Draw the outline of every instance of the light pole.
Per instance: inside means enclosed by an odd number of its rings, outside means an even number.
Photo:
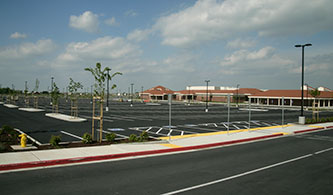
[[[53,91],[53,81],[54,77],[51,77],[51,92]],[[52,106],[52,98],[50,98],[50,103]],[[50,93],[50,94],[51,94],[51,93]]]
[[[206,107],[205,112],[208,112],[208,82],[209,84],[210,80],[205,80],[206,84]]]
[[[295,47],[302,47],[302,81],[301,98],[301,116],[299,116],[299,123],[301,124],[305,124],[305,118],[303,113],[304,99],[304,47],[311,46],[313,45],[309,43],[308,44],[300,45],[295,45]]]
[[[109,77],[107,77],[107,101],[106,110],[108,113],[109,109]],[[109,69],[107,69],[107,73],[109,76]]]
[[[239,96],[239,86],[241,85],[237,84],[237,106],[238,108],[238,104],[239,98],[238,100]]]
[[[305,84],[307,87],[306,88],[307,92],[306,101],[307,99],[306,104],[306,110],[308,110],[308,92],[309,86],[306,82]]]
[[[131,105],[130,105],[132,108],[133,104],[133,85],[135,84],[131,83]]]

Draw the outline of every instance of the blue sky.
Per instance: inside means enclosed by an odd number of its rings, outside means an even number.
[[[117,91],[126,92],[132,82],[136,91],[140,91],[142,86],[146,89],[158,85],[163,85],[174,90],[181,90],[188,86],[206,85],[204,80],[211,80],[210,85],[250,87],[265,89],[299,89],[301,80],[301,49],[293,47],[297,44],[312,43],[314,46],[305,48],[305,82],[314,87],[323,86],[333,89],[333,76],[333,40],[332,36],[333,24],[333,0],[292,0],[288,1],[270,0],[229,0],[223,1],[165,0],[136,1],[132,0],[96,1],[30,1],[2,0],[0,4],[0,83],[2,87],[15,85],[15,89],[23,89],[25,81],[28,81],[29,90],[33,90],[36,77],[41,81],[39,90],[48,90],[51,76],[55,77],[55,81],[61,90],[68,86],[70,77],[82,83],[86,89],[92,85],[93,77],[83,68],[95,66],[96,62],[101,62],[103,66],[108,66],[114,71],[123,72],[122,76],[116,77],[112,82],[118,85]]]

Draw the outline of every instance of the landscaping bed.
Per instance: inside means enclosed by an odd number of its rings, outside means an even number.
[[[159,141],[148,136],[147,132],[144,132],[137,136],[133,134],[127,139],[115,140],[116,135],[111,133],[106,136],[106,141],[99,142],[97,141],[93,141],[91,135],[88,133],[84,133],[82,142],[61,142],[61,136],[52,136],[50,140],[50,144],[37,145],[28,139],[27,141],[27,145],[32,145],[36,147],[30,149],[29,146],[23,150],[15,150],[10,146],[15,145],[20,145],[20,136],[19,138],[20,133],[10,126],[4,125],[0,130],[0,153],[5,152],[15,152],[24,151],[39,150],[56,149],[67,148],[86,147],[99,146],[115,144],[129,143],[140,142],[155,141]]]

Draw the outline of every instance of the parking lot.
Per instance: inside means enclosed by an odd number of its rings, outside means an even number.
[[[125,102],[109,101],[109,112],[104,112],[103,129],[103,139],[107,133],[116,133],[118,139],[126,139],[132,134],[138,135],[144,131],[148,132],[149,136],[153,138],[203,133],[253,128],[281,125],[282,121],[282,110],[275,108],[262,108],[251,105],[251,118],[249,121],[249,111],[246,104],[238,108],[234,107],[230,108],[230,119],[228,124],[228,108],[224,105],[220,104],[214,105],[209,105],[209,111],[205,113],[205,104],[185,104],[182,102],[173,102],[171,110],[171,126],[169,126],[169,107],[168,103],[148,104],[135,101],[131,107],[129,102]],[[0,104],[0,125],[10,125],[21,130],[36,140],[40,144],[48,143],[52,135],[61,135],[61,141],[80,141],[82,136],[86,132],[91,133],[92,113],[92,108],[91,99],[80,99],[78,104],[79,106],[79,117],[87,119],[87,122],[74,123],[46,117],[44,113],[50,113],[52,109],[49,98],[39,98],[39,108],[46,110],[42,112],[27,112],[12,108],[7,108]],[[284,123],[297,122],[300,111],[294,108],[290,109],[284,109]],[[59,113],[70,115],[70,102],[65,99],[61,99],[59,103]],[[333,112],[321,112],[319,116],[324,117],[333,116]],[[23,98],[16,103],[20,107],[24,107]],[[313,113],[305,111],[306,117],[311,117]],[[96,132],[98,132],[99,123],[95,121]]]

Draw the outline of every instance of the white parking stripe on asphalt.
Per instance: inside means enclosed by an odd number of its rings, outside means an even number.
[[[157,134],[164,128],[160,128],[156,133]]]
[[[62,133],[70,136],[76,138],[80,140],[83,140],[83,138],[79,136],[75,135],[65,131],[59,131]]]
[[[118,137],[129,138],[129,136],[122,135],[120,134],[116,134],[115,132],[115,135],[120,136]],[[104,133],[110,134],[110,132],[102,130],[103,134]],[[96,131],[101,131],[98,129],[96,129]]]

